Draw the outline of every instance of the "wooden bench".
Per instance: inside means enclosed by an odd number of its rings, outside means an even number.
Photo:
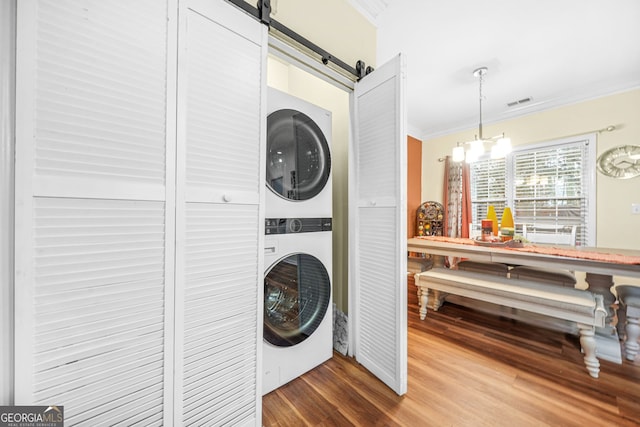
[[[453,270],[438,267],[415,275],[415,282],[418,289],[421,320],[426,317],[430,295],[435,300],[430,303],[433,310],[437,311],[447,294],[457,295],[553,317],[577,323],[580,334],[580,342],[584,356],[584,362],[589,373],[594,379],[598,377],[600,364],[596,356],[595,327],[604,327],[606,314],[602,297],[588,291],[517,279],[488,275],[467,271]]]

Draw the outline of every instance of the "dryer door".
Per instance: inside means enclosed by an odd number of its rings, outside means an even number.
[[[327,140],[319,126],[309,117],[300,111],[289,109],[283,109],[271,113],[267,119],[267,162],[266,181],[269,188],[278,195],[288,200],[299,201],[311,199],[322,191],[328,180],[331,166],[330,151]]]
[[[302,253],[290,255],[276,262],[267,273],[264,280],[264,339],[275,346],[286,347],[295,345],[305,340],[315,331],[325,317],[331,297],[331,286],[329,274],[321,261],[311,255]]]

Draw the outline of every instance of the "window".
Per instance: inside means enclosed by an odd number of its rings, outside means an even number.
[[[576,227],[576,245],[595,246],[595,134],[591,134],[527,146],[517,147],[504,159],[483,159],[471,165],[471,194],[474,225],[478,224],[482,218],[486,218],[488,206],[493,204],[500,219],[504,206],[511,206],[516,224],[516,234],[521,234],[523,225],[545,224],[560,227]]]

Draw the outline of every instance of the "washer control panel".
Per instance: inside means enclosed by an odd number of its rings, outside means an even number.
[[[332,218],[265,218],[265,235],[304,233],[315,232],[332,231]]]

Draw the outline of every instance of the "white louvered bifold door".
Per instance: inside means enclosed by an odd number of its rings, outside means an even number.
[[[171,418],[165,407],[172,393],[174,224],[175,102],[170,100],[175,92],[176,3],[172,1],[31,0],[18,2],[16,109],[16,241],[15,256],[16,352],[15,395],[17,404],[64,405],[65,425],[167,425]]]
[[[266,49],[266,28],[225,1],[191,0],[181,5],[179,61],[178,108],[179,126],[178,131],[177,270],[177,297],[176,409],[174,425],[259,425],[261,421],[258,355],[262,342],[262,253],[264,216],[260,202],[264,196],[264,108]]]
[[[350,349],[359,362],[400,395],[406,393],[407,383],[407,297],[406,274],[406,141],[404,103],[404,72],[403,57],[399,55],[357,83],[352,98],[353,137],[350,146],[350,273],[349,296],[352,345]]]

